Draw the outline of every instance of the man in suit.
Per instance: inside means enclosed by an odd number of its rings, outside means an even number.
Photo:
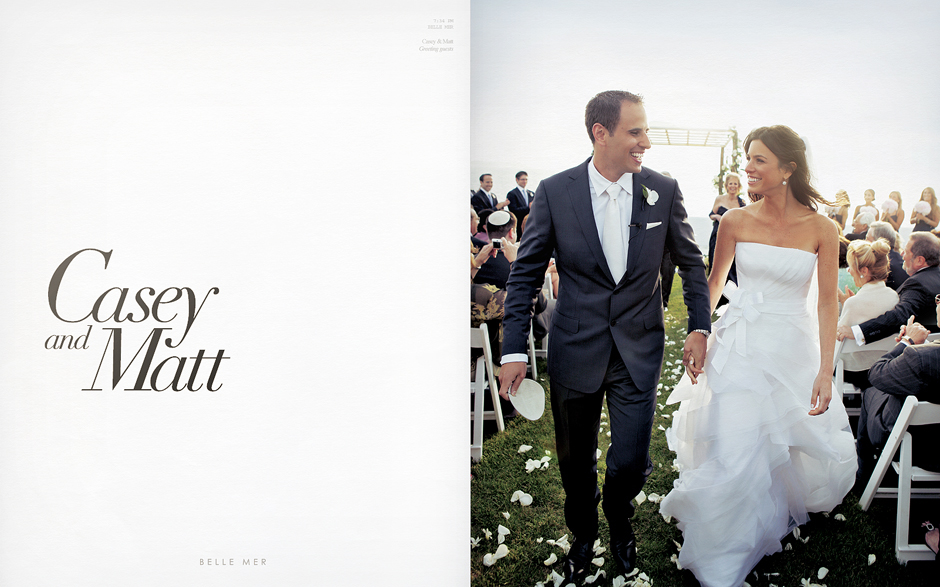
[[[500,394],[514,393],[524,376],[531,301],[542,284],[550,258],[555,257],[560,280],[549,340],[548,366],[559,466],[566,494],[565,520],[575,539],[565,559],[565,580],[579,582],[587,575],[598,527],[598,492],[595,454],[602,403],[606,394],[610,419],[611,445],[606,458],[603,509],[609,525],[611,553],[621,573],[628,573],[635,565],[636,543],[630,520],[635,510],[632,503],[652,469],[648,451],[664,345],[663,309],[660,288],[660,262],[667,247],[679,266],[689,315],[689,331],[683,354],[693,378],[702,372],[710,323],[710,305],[703,258],[697,245],[676,182],[642,166],[643,153],[650,147],[646,114],[640,97],[627,92],[611,91],[599,93],[586,106],[585,123],[594,148],[593,158],[540,182],[530,212],[532,219],[509,278],[505,312]]]
[[[925,343],[929,330],[911,319],[901,330],[896,340],[900,343],[873,365],[868,373],[872,386],[863,392],[857,439],[858,466],[856,489],[860,494],[867,484],[877,460],[876,451],[884,447],[897,419],[906,396],[913,395],[919,400],[940,403],[940,343]],[[932,448],[926,451],[920,450],[913,455],[918,465],[934,470],[940,469],[940,459],[936,450]],[[927,446],[936,447],[937,435],[937,426],[917,427],[912,436],[928,437]],[[936,305],[936,317],[940,319],[940,305]],[[915,446],[925,445],[915,441]]]
[[[505,211],[497,211],[488,216],[486,223],[486,229],[491,242],[500,241],[499,247],[492,250],[491,255],[482,265],[471,281],[477,284],[491,284],[501,289],[505,289],[510,274],[511,264],[515,260],[518,246],[515,241],[515,231],[516,221],[514,216]]]
[[[909,276],[898,289],[899,301],[894,308],[877,317],[856,325],[844,325],[837,328],[837,338],[841,340],[848,338],[853,339],[860,345],[879,340],[898,332],[901,326],[906,324],[911,316],[934,333],[938,330],[934,299],[940,288],[940,240],[935,235],[925,232],[914,232],[910,237],[903,251],[903,267]]]
[[[471,205],[478,214],[486,209],[501,210],[509,205],[509,201],[505,200],[501,202],[498,201],[495,195],[491,190],[493,186],[493,182],[491,174],[482,174],[480,177],[480,190],[471,196]]]
[[[524,219],[529,213],[532,199],[535,193],[526,189],[527,181],[527,173],[524,171],[519,171],[515,176],[517,186],[506,195],[509,202],[509,211],[514,214],[517,220],[517,232],[521,240],[522,233],[521,226]]]
[[[856,217],[853,221],[853,232],[845,235],[845,238],[850,241],[855,240],[862,240],[866,239],[870,224],[871,224],[875,221],[875,217],[870,212],[863,212]]]

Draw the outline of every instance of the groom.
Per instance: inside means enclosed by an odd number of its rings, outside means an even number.
[[[676,181],[641,166],[644,151],[650,148],[647,121],[641,97],[624,91],[603,91],[587,104],[584,120],[594,148],[594,156],[578,166],[543,180],[537,189],[526,231],[507,285],[500,393],[514,392],[526,374],[526,352],[532,300],[542,283],[549,260],[554,256],[560,280],[549,340],[548,364],[559,466],[566,495],[565,520],[575,539],[565,560],[565,580],[579,582],[586,577],[598,528],[597,506],[600,501],[595,455],[602,403],[606,393],[610,422],[611,444],[606,457],[603,509],[609,524],[612,554],[621,573],[629,573],[635,565],[636,547],[630,519],[635,511],[631,501],[637,495],[653,467],[648,452],[664,345],[664,322],[659,277],[664,250],[668,249],[678,265],[690,318],[683,356],[693,379],[703,368],[710,321],[710,304],[702,254],[696,244]]]

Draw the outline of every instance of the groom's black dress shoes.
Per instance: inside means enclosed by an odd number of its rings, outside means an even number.
[[[576,537],[569,550],[564,562],[564,570],[565,584],[570,583],[580,584],[588,576],[590,563],[593,555],[593,538],[589,541],[583,541]]]
[[[628,522],[624,532],[612,534],[611,539],[611,553],[616,563],[619,574],[626,575],[634,570],[636,562],[636,539],[631,527]]]

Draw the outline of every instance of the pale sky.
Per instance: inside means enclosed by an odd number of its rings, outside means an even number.
[[[874,188],[879,204],[893,190],[901,192],[907,216],[925,186],[939,187],[940,78],[936,75],[940,56],[940,37],[937,32],[940,3],[926,1],[872,2],[707,2],[622,3],[605,0],[582,6],[559,2],[474,0],[472,6],[472,135],[469,187],[477,187],[480,173],[493,172],[496,193],[504,194],[515,186],[514,171],[528,170],[531,190],[544,178],[582,162],[591,152],[583,120],[584,106],[597,91],[623,89],[643,95],[650,125],[695,128],[736,128],[742,138],[755,127],[785,123],[807,139],[817,188],[830,200],[838,189],[846,189],[856,206],[866,188]],[[653,145],[643,162],[652,169],[669,171],[680,182],[691,216],[706,216],[716,194],[710,181],[718,172],[719,149]]]

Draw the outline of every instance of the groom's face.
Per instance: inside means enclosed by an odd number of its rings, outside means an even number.
[[[645,110],[643,105],[624,100],[621,105],[621,114],[619,122],[616,128],[609,136],[607,140],[607,148],[613,160],[624,168],[624,172],[637,173],[642,170],[642,160],[645,150],[651,147],[647,134],[648,128]]]

